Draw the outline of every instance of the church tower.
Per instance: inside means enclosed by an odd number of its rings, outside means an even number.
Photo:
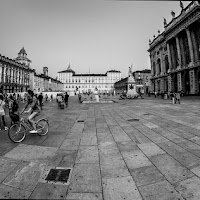
[[[18,56],[15,60],[20,63],[28,67],[30,66],[31,60],[30,61],[27,57],[27,54],[23,46],[22,48],[18,54]]]

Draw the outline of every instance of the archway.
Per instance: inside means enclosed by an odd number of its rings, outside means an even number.
[[[189,70],[185,70],[184,77],[184,84],[185,88],[184,86],[185,90],[185,94],[188,95],[190,92],[190,81],[189,74]]]
[[[169,67],[169,65],[168,56],[165,56],[165,72],[168,73]]]
[[[158,65],[157,71],[158,69],[157,74],[158,75],[162,74],[161,73],[161,62],[159,58],[157,61],[157,67]]]

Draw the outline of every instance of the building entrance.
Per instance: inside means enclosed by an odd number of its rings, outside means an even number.
[[[197,75],[198,77],[198,93],[200,96],[200,70],[199,70]]]
[[[178,90],[177,78],[177,74],[176,72],[173,76],[174,90],[174,92],[177,92]]]
[[[189,70],[186,70],[184,74],[184,78],[185,90],[186,95],[188,95],[190,92],[190,81],[189,74]]]

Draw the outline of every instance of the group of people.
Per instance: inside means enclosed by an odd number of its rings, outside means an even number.
[[[68,106],[68,100],[69,96],[67,92],[64,93],[61,93],[57,94],[56,99],[57,99],[58,107],[62,108],[61,107],[63,108],[64,104],[66,105],[64,106]]]
[[[170,93],[170,97],[171,97],[173,103],[176,104],[178,102],[180,105],[181,93],[182,92],[172,92],[174,93]]]
[[[8,108],[9,115],[11,120],[11,124],[16,122],[19,121],[19,115],[23,113],[25,113],[29,114],[28,118],[27,119],[30,124],[33,128],[34,129],[30,131],[30,133],[34,133],[38,132],[36,130],[34,118],[39,115],[41,108],[38,103],[39,101],[37,97],[32,90],[28,90],[26,96],[26,102],[24,107],[20,113],[19,113],[18,109],[19,107],[19,103],[15,97],[13,96],[15,95],[9,95],[6,99],[5,96],[2,94],[0,94],[0,117],[3,124],[4,130],[7,130],[8,128],[5,121],[6,107]]]

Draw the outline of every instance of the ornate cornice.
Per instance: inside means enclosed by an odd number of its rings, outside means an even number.
[[[198,19],[200,19],[200,5],[199,1],[193,1],[185,8],[183,8],[179,16],[175,17],[172,18],[171,22],[165,25],[165,30],[155,38],[154,39],[153,41],[149,43],[149,47],[148,52],[150,52],[156,46],[160,43],[164,41],[164,42],[174,37],[181,31],[186,28],[191,24]]]
[[[11,64],[11,65],[23,68],[25,70],[31,71],[34,70],[20,63],[18,63],[18,62],[7,57],[3,56],[0,54],[0,61],[2,61],[6,63]]]

